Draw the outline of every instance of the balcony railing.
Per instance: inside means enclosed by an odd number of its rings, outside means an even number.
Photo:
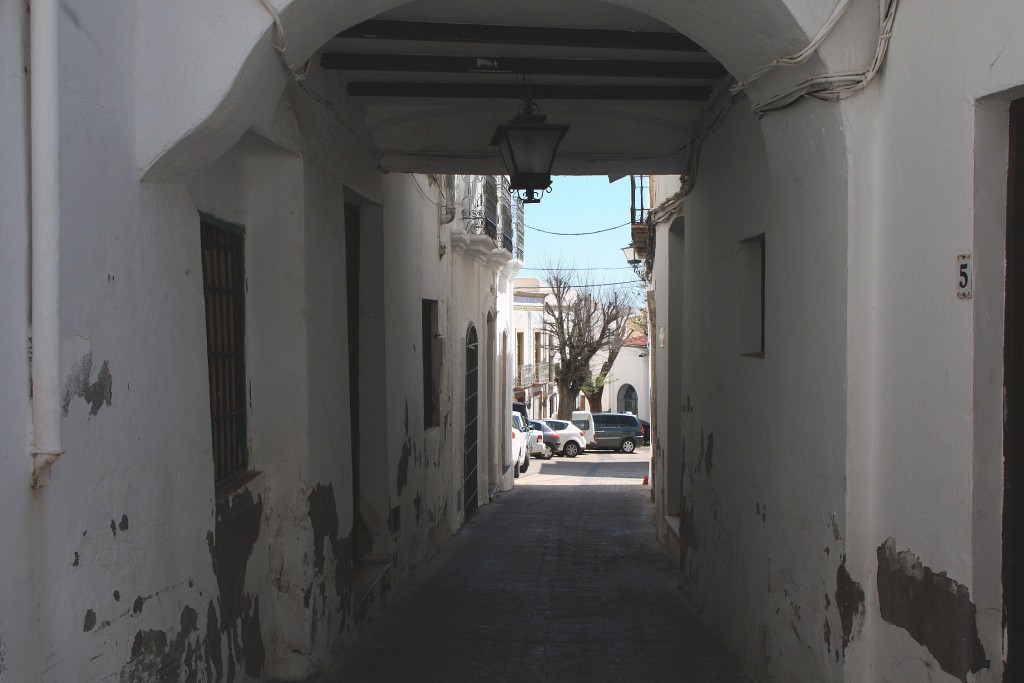
[[[522,365],[517,367],[514,380],[515,388],[523,388],[539,384],[548,383],[550,377],[549,366],[545,363],[538,365],[530,364]]]

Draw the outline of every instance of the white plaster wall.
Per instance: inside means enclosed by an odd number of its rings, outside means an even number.
[[[844,547],[832,528],[843,529],[845,453],[845,241],[845,159],[830,157],[828,130],[838,125],[838,111],[805,107],[760,123],[739,105],[703,149],[699,181],[686,203],[685,223],[659,229],[655,274],[658,288],[668,281],[671,290],[656,302],[656,328],[665,324],[666,307],[675,320],[669,321],[664,348],[657,328],[653,342],[658,347],[659,451],[664,512],[674,514],[676,477],[683,477],[679,503],[681,571],[687,592],[708,619],[764,680],[833,680],[838,670],[839,621],[834,605],[835,577]],[[739,345],[737,242],[764,232],[767,237],[765,357],[741,356]],[[826,621],[835,635],[829,644],[822,637]]]
[[[27,81],[25,76],[27,19],[26,8],[21,2],[0,4],[0,174],[5,180],[0,187],[0,289],[4,294],[0,298],[0,370],[8,380],[0,397],[0,496],[4,513],[0,516],[0,544],[9,549],[0,559],[0,573],[4,587],[0,594],[0,682],[31,681],[39,655],[39,627],[36,609],[39,587],[33,579],[42,547],[38,510],[42,503],[29,489],[31,432],[28,363],[29,315],[28,260],[29,226],[28,195]]]
[[[1002,640],[1000,583],[1002,316],[1006,164],[1006,102],[1020,95],[1024,77],[1024,10],[1018,2],[998,1],[979,9],[950,2],[901,5],[886,69],[872,97],[852,100],[847,115],[854,157],[851,184],[872,210],[851,212],[850,299],[858,319],[850,327],[851,364],[866,366],[864,376],[851,391],[851,427],[857,426],[856,441],[851,443],[851,470],[850,519],[861,529],[855,558],[851,547],[851,574],[863,583],[868,597],[864,640],[851,651],[857,656],[851,674],[869,680],[957,680],[938,666],[933,655],[903,629],[881,620],[876,587],[877,549],[891,536],[898,550],[910,550],[928,567],[967,587],[977,610],[977,627],[991,668],[972,677],[979,681],[1000,681]],[[975,299],[961,302],[954,297],[956,255],[969,252],[975,254]]]

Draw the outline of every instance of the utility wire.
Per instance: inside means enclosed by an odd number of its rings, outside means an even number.
[[[632,270],[631,266],[626,266],[622,267],[589,267],[567,268],[558,268],[555,270],[564,271],[593,271],[616,270]],[[533,268],[523,267],[521,271],[548,271],[548,268],[537,267]]]
[[[606,232],[630,225],[632,224],[628,222],[619,225],[604,229],[586,232],[575,233],[547,231],[533,226],[526,226],[529,228],[538,232],[552,235],[565,236],[583,236],[596,234]]]
[[[603,283],[592,283],[573,285],[569,289],[577,289],[595,287],[601,287],[625,284],[645,284],[644,280],[636,279],[624,281]],[[525,286],[521,287],[514,287],[515,290],[542,290],[553,289],[549,286]]]

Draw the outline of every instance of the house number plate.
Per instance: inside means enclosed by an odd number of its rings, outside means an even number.
[[[957,256],[957,266],[958,266],[956,295],[958,299],[971,299],[973,295],[973,267],[971,254],[961,254]]]

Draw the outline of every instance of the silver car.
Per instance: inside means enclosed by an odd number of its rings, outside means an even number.
[[[559,435],[561,444],[561,450],[559,454],[567,457],[574,458],[580,453],[584,452],[586,446],[585,433],[571,422],[557,419],[548,419],[543,420],[553,431]]]

